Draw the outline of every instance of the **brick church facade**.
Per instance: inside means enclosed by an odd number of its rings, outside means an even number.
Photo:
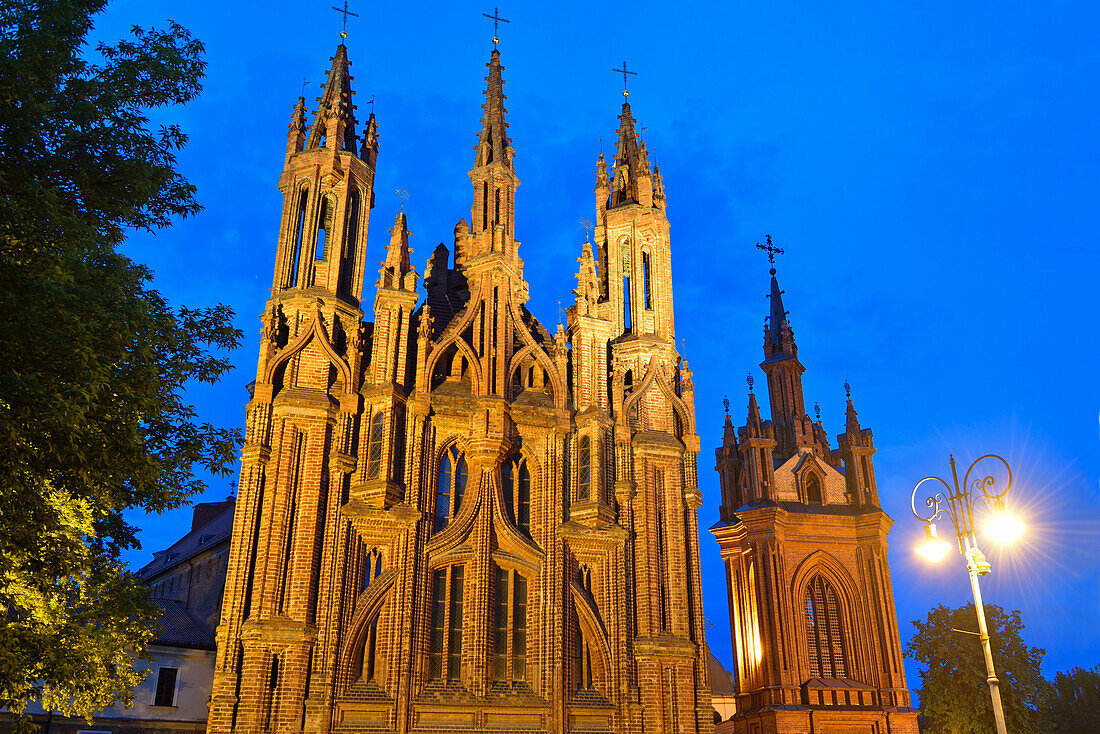
[[[719,522],[710,529],[718,540],[726,570],[737,689],[735,716],[718,730],[740,734],[776,734],[782,732],[858,732],[874,734],[917,734],[917,712],[910,707],[887,557],[887,537],[892,521],[881,509],[874,471],[872,430],[861,427],[849,393],[845,432],[837,437],[839,447],[832,450],[818,414],[816,422],[807,415],[801,377],[804,372],[773,267],[771,271],[770,314],[765,322],[764,360],[771,419],[763,420],[750,378],[746,425],[735,430],[727,409],[723,443],[716,453],[722,496]]]
[[[550,332],[530,313],[516,226],[518,180],[505,115],[501,61],[495,47],[490,58],[480,134],[472,167],[472,213],[455,226],[453,249],[439,245],[428,260],[421,298],[405,214],[397,215],[373,293],[362,293],[368,224],[379,147],[374,114],[357,129],[346,48],[339,45],[311,125],[302,98],[292,116],[280,188],[284,201],[271,298],[266,307],[255,385],[247,411],[240,489],[221,620],[208,732],[602,731],[683,734],[712,730],[699,565],[697,452],[692,375],[675,346],[669,229],[661,176],[637,135],[629,103],[623,103],[615,159],[597,161],[595,237],[581,251],[578,283],[566,326]]]

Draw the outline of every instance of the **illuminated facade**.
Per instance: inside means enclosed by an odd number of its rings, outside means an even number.
[[[338,47],[314,121],[308,126],[303,98],[294,111],[280,186],[284,199],[272,294],[265,313],[254,392],[247,410],[240,490],[221,624],[208,732],[604,731],[688,734],[712,729],[699,575],[697,456],[692,376],[675,348],[669,234],[663,186],[624,102],[615,160],[597,162],[595,237],[581,248],[578,284],[566,327],[551,333],[527,310],[528,289],[516,239],[517,177],[506,123],[500,54],[492,51],[472,179],[472,217],[455,225],[453,252],[440,244],[428,259],[421,296],[404,213],[398,213],[373,295],[373,322],[364,320],[362,284],[379,137],[373,113],[357,136],[346,48]]]
[[[764,352],[771,420],[763,420],[750,382],[747,424],[735,430],[727,410],[722,447],[715,451],[723,496],[719,522],[713,527],[726,568],[737,688],[736,715],[719,729],[744,734],[835,731],[917,734],[916,711],[910,708],[887,557],[887,537],[892,521],[880,508],[874,471],[872,431],[861,427],[849,396],[845,432],[838,437],[839,449],[832,450],[819,418],[813,422],[806,413],[801,380],[803,370],[773,268],[771,272],[771,311],[765,327]]]

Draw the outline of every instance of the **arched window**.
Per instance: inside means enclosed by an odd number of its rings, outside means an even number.
[[[380,410],[374,414],[371,421],[368,442],[367,478],[372,479],[379,478],[382,455],[384,412]]]
[[[366,590],[372,581],[380,575],[382,568],[382,557],[381,552],[377,549],[373,549],[365,553],[363,560],[360,593]]]
[[[325,260],[327,257],[327,239],[329,234],[332,230],[332,222],[334,215],[334,206],[331,197],[327,196],[323,196],[321,202],[321,207],[318,219],[315,246],[315,260]]]
[[[582,436],[579,441],[578,448],[578,497],[582,500],[589,500],[591,492],[591,444],[589,436]]]
[[[453,446],[445,452],[440,464],[436,496],[434,531],[437,532],[445,528],[452,519],[458,515],[467,479],[467,465],[463,456],[457,447]]]
[[[501,469],[502,491],[509,516],[520,530],[529,534],[530,530],[530,474],[525,461],[522,457],[514,457],[503,464]]]
[[[644,306],[647,310],[652,308],[651,303],[651,283],[650,260],[650,254],[644,250],[642,254],[643,276],[643,290]]]
[[[299,263],[301,256],[301,250],[304,234],[304,226],[306,217],[308,201],[308,188],[302,188],[298,200],[294,233],[294,246],[292,250],[292,257],[289,267],[289,275],[286,286],[292,288],[298,286],[298,277]]]
[[[434,571],[432,586],[432,612],[429,645],[429,656],[428,679],[458,682],[461,680],[462,625],[464,582],[464,566],[458,565]]]
[[[526,629],[527,613],[527,578],[514,571],[497,567],[494,588],[494,620],[493,643],[494,647],[493,681],[515,684],[526,680],[526,663],[527,641]]]
[[[814,575],[807,588],[805,601],[807,633],[811,677],[820,678],[846,678],[848,668],[842,632],[839,606],[837,596],[831,584],[819,575]]]
[[[357,188],[353,188],[349,198],[347,225],[344,240],[340,274],[338,284],[338,295],[351,296],[354,265],[354,258],[357,246],[360,211],[360,196]]]
[[[820,481],[816,474],[810,473],[806,475],[805,483],[806,493],[806,500],[808,504],[822,504],[822,490]]]

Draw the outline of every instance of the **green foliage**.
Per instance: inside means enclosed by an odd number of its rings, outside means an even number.
[[[232,469],[240,434],[199,423],[182,390],[191,379],[215,383],[231,366],[218,352],[236,347],[240,337],[228,308],[174,309],[149,285],[151,272],[117,252],[128,229],[156,230],[199,210],[193,186],[175,170],[176,154],[187,139],[176,125],[149,130],[148,109],[184,104],[201,90],[203,46],[176,24],[163,31],[133,29],[130,39],[89,50],[84,39],[107,0],[14,1],[0,4],[0,360],[0,610],[0,705],[19,713],[33,700],[64,714],[86,716],[130,695],[139,678],[132,665],[153,635],[157,609],[146,600],[147,590],[119,563],[120,552],[137,546],[134,527],[124,521],[124,510],[162,511],[178,506],[204,487],[192,473],[195,465],[222,475]]]
[[[912,622],[917,631],[907,645],[905,654],[922,664],[920,695],[921,712],[928,726],[921,726],[924,734],[987,734],[995,730],[992,705],[986,678],[985,661],[977,631],[976,612],[971,604],[953,610],[941,605],[933,609],[925,620]],[[1045,650],[1027,647],[1021,635],[1024,628],[1019,611],[1007,613],[998,605],[986,604],[985,609],[995,670],[998,678],[1007,730],[1016,734],[1038,734],[1043,731],[1039,711],[1046,684],[1041,675],[1040,667]]]
[[[1068,673],[1057,673],[1053,682],[1049,685],[1043,710],[1045,730],[1046,734],[1092,734],[1097,731],[1097,718],[1100,713],[1100,665],[1090,669],[1075,668]]]

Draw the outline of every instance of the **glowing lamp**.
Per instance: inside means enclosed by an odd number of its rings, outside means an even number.
[[[986,534],[997,542],[1004,544],[1011,543],[1023,533],[1024,526],[1021,521],[1009,513],[1003,500],[998,499],[994,502],[993,515],[986,524],[984,529]]]
[[[925,539],[917,549],[917,552],[927,560],[934,563],[939,561],[947,554],[951,547],[949,543],[939,538],[937,532],[935,524],[930,522],[925,524]]]

